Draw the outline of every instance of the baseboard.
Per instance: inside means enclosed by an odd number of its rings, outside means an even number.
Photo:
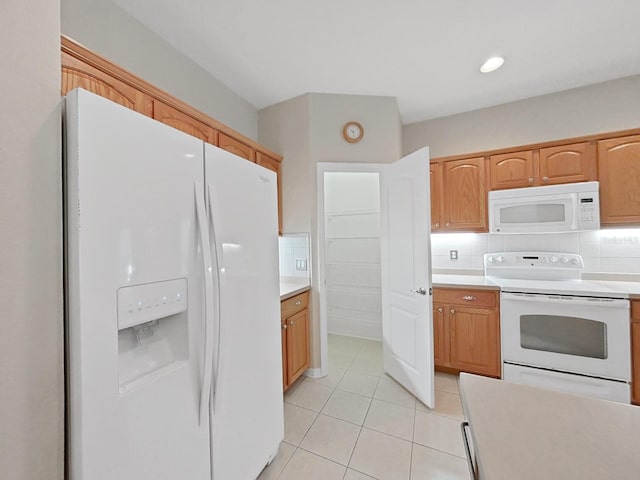
[[[305,372],[305,376],[306,376],[313,378],[319,378],[323,376],[321,372],[321,368],[308,368]]]

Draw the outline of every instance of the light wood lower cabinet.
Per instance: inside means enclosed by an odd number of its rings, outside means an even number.
[[[436,368],[446,371],[466,372],[496,377],[501,377],[500,333],[499,322],[499,295],[497,291],[457,289],[434,289],[433,313],[434,339],[434,361]]]
[[[308,367],[310,362],[309,341],[309,292],[304,292],[281,302],[281,328],[282,350],[283,385],[285,391],[301,376]]]
[[[632,389],[632,402],[640,406],[640,300],[633,300],[631,303],[631,336],[632,358],[632,381],[631,385]]]

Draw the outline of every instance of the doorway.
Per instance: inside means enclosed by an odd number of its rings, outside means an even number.
[[[319,290],[321,326],[321,369],[323,374],[328,373],[328,335],[332,334],[376,340],[382,340],[380,222],[380,165],[320,163],[318,167],[318,214]]]

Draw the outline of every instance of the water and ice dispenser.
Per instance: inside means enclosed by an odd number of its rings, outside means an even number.
[[[120,393],[126,393],[142,384],[183,365],[189,355],[188,328],[188,292],[186,278],[123,287],[117,290],[118,320],[118,373]]]

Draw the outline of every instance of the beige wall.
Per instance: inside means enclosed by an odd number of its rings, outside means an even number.
[[[430,147],[432,157],[467,153],[585,135],[640,127],[640,75],[625,78],[474,111],[403,126],[403,153],[409,153],[426,145]]]
[[[318,277],[317,186],[317,162],[369,163],[390,163],[399,158],[401,150],[401,123],[395,98],[383,97],[321,94],[311,93],[259,110],[259,141],[274,150],[282,153],[284,157],[282,169],[283,199],[283,229],[285,233],[310,232],[311,256],[310,260],[312,289],[311,294],[312,368],[320,368],[320,341]],[[356,144],[347,143],[342,136],[342,127],[350,120],[360,121],[366,131],[363,140]]]
[[[5,46],[0,54],[0,88],[3,110],[0,116],[0,271],[0,405],[0,477],[9,480],[58,480],[63,478],[64,441],[63,389],[62,242],[62,213],[59,93],[60,89],[59,38],[59,2],[55,0],[3,0],[0,18],[0,41]]]
[[[252,139],[257,139],[257,109],[233,91],[179,52],[160,37],[108,0],[61,0],[61,24],[62,32],[92,50],[104,56],[110,60]]]

